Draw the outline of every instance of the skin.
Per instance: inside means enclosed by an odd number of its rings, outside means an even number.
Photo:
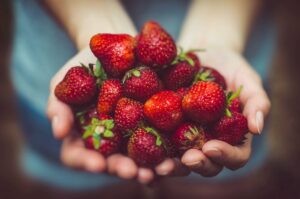
[[[202,64],[214,67],[223,74],[230,89],[234,89],[243,84],[243,91],[240,96],[244,107],[244,113],[247,118],[250,131],[244,144],[240,146],[232,146],[221,141],[213,140],[206,143],[201,151],[193,149],[189,150],[182,156],[181,160],[168,158],[154,169],[140,168],[129,158],[120,154],[114,154],[106,159],[98,153],[85,148],[81,139],[75,136],[72,130],[74,120],[70,107],[57,99],[54,94],[54,88],[62,79],[69,68],[81,62],[85,64],[94,63],[96,59],[87,46],[91,36],[97,33],[127,33],[135,36],[136,31],[130,19],[118,1],[104,0],[100,1],[92,0],[88,2],[81,0],[44,0],[47,6],[63,25],[78,48],[78,53],[67,62],[57,73],[53,78],[50,85],[50,92],[47,110],[48,116],[52,123],[53,135],[63,141],[61,152],[61,160],[67,166],[98,173],[105,172],[126,179],[136,179],[141,183],[147,184],[154,179],[156,175],[165,176],[182,176],[187,175],[192,171],[204,176],[215,176],[225,167],[232,169],[238,169],[247,163],[251,153],[252,134],[259,134],[263,128],[264,118],[270,110],[270,102],[262,86],[261,79],[242,56],[242,52],[245,44],[248,31],[254,16],[255,11],[259,8],[259,0],[248,1],[230,0],[210,1],[202,0],[194,1],[187,15],[178,44],[186,49],[193,48],[204,48],[208,51],[199,54]],[[230,15],[225,11],[224,6],[230,10]],[[116,24],[121,21],[121,24]]]

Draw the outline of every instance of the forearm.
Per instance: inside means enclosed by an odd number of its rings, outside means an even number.
[[[191,5],[182,30],[179,41],[179,44],[186,48],[209,48],[210,46],[214,46],[230,48],[239,52],[243,51],[244,47],[250,27],[256,14],[259,9],[261,0],[194,0]]]
[[[46,4],[62,24],[78,48],[78,49],[82,49],[88,45],[90,40],[91,36],[97,33],[127,33],[132,35],[136,34],[136,30],[134,26],[126,12],[118,0],[88,0],[90,1],[82,0],[45,0]]]

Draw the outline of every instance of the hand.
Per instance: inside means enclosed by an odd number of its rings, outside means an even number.
[[[183,155],[181,160],[184,165],[188,166],[191,170],[204,176],[215,176],[222,170],[223,166],[233,170],[244,166],[250,157],[251,151],[252,134],[260,134],[263,128],[264,122],[264,118],[268,113],[270,109],[270,102],[262,86],[262,83],[260,78],[247,62],[239,53],[229,49],[216,47],[214,48],[208,48],[205,52],[199,53],[202,65],[216,68],[225,78],[229,89],[235,91],[239,86],[243,86],[243,89],[240,95],[240,99],[244,107],[243,114],[247,117],[248,123],[248,127],[251,133],[247,134],[244,144],[239,146],[232,146],[224,142],[216,140],[212,140],[208,142],[203,146],[202,151],[194,149],[190,149]]]
[[[51,80],[50,89],[50,95],[48,101],[47,114],[52,123],[53,133],[55,138],[63,140],[63,143],[61,151],[61,160],[65,165],[73,168],[82,169],[87,171],[96,173],[105,172],[118,176],[121,178],[128,179],[137,178],[138,181],[142,183],[148,183],[154,179],[155,175],[153,170],[145,168],[139,168],[132,159],[121,154],[115,154],[110,156],[106,159],[102,155],[95,151],[91,150],[85,148],[83,141],[74,131],[73,126],[74,119],[72,111],[70,107],[56,98],[54,94],[54,90],[57,84],[62,80],[68,69],[81,63],[88,65],[90,63],[95,63],[96,59],[92,54],[88,47],[87,47],[76,55],[65,64]],[[174,171],[173,174],[180,175],[187,175],[189,170],[182,166],[179,160],[175,161],[171,159],[167,159],[154,169],[157,174],[162,175],[167,175]]]

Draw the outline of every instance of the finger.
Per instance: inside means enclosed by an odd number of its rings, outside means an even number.
[[[136,165],[133,160],[120,154],[116,154],[109,156],[107,160],[108,168],[108,172],[112,174],[114,174],[120,177],[121,178],[127,179],[131,179],[137,176],[138,169]]]
[[[235,170],[244,166],[247,162],[251,154],[251,145],[252,135],[248,134],[247,133],[247,138],[244,143],[243,145],[237,146],[233,146],[225,142],[217,140],[212,140],[205,143],[202,149],[203,153],[214,162],[220,165],[223,165],[228,168],[232,170]]]
[[[103,156],[98,153],[98,152],[91,150],[85,148],[82,140],[78,138],[71,137],[67,137],[64,141],[62,146],[61,155],[61,159],[63,163],[67,166],[72,167],[70,168],[83,169],[92,172],[101,172],[105,170],[106,166],[105,160]]]
[[[154,178],[154,174],[152,170],[147,168],[139,168],[138,171],[138,176],[137,178],[139,182],[143,184],[147,184],[151,182]]]
[[[156,166],[155,170],[158,175],[165,176],[169,175],[172,176],[185,176],[189,175],[190,171],[186,166],[181,163],[178,159],[174,158],[174,159],[169,158],[165,160],[157,166]]]
[[[187,151],[186,151],[181,160],[183,164],[184,164],[188,167],[193,171],[206,177],[211,177],[216,175],[221,171],[223,167],[220,165],[213,162],[203,154],[200,150],[195,149],[191,149]]]
[[[244,104],[244,115],[247,117],[249,130],[253,133],[261,133],[264,123],[264,118],[269,112],[271,105],[270,101],[266,93],[263,88],[261,81],[258,75],[249,68],[245,68],[242,75],[237,75],[235,85],[238,86],[243,86],[243,90],[240,95],[241,102]]]
[[[51,94],[49,98],[47,110],[47,114],[50,120],[51,120],[53,132],[54,136],[58,139],[61,139],[67,136],[69,132],[70,132],[73,125],[74,119],[72,111],[70,107],[66,104],[60,101],[52,94]]]

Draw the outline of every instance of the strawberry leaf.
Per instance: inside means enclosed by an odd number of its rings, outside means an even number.
[[[141,72],[138,70],[133,70],[132,74],[136,77],[140,77],[141,76]]]
[[[160,146],[162,143],[161,137],[159,136],[157,136],[156,139],[156,146]]]
[[[225,111],[226,116],[231,117],[232,117],[232,114],[228,108],[226,108]]]
[[[107,79],[107,75],[104,70],[100,61],[97,59],[95,66],[94,73],[95,77],[102,79],[100,80],[105,80]]]
[[[105,130],[103,134],[104,137],[110,138],[114,136],[112,131],[109,130]]]
[[[82,136],[83,139],[85,139],[93,135],[94,131],[94,130],[93,126],[87,126],[85,131]]]
[[[100,137],[98,137],[94,136],[93,139],[93,145],[95,149],[99,149],[100,147]]]
[[[110,129],[109,130],[113,128],[114,128],[114,122],[111,118],[110,120],[103,120],[102,123],[103,121],[103,125],[105,125],[106,129]]]

